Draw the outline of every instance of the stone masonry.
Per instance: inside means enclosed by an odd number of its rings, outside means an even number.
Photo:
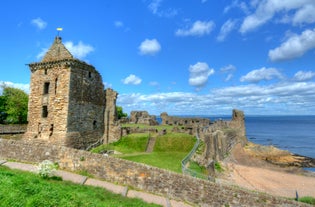
[[[116,118],[115,108],[116,104],[117,93],[111,89],[104,90],[104,87],[101,75],[93,66],[74,58],[70,52],[63,45],[61,37],[56,37],[51,47],[40,62],[28,64],[31,71],[31,79],[28,112],[28,126],[24,138],[29,139],[35,139],[52,143],[83,149],[98,141],[104,141],[109,142],[116,137],[108,135],[110,130],[108,127],[115,126]],[[107,119],[105,114],[110,114]]]

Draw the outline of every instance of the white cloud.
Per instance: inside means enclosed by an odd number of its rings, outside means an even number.
[[[244,13],[248,14],[249,13],[249,9],[246,3],[242,1],[236,0],[234,0],[232,3],[224,8],[224,13],[228,13],[231,9],[236,8],[237,8],[241,9]]]
[[[142,80],[142,79],[133,74],[130,74],[129,76],[122,80],[123,84],[130,85],[130,84],[133,85],[137,85],[141,84]]]
[[[120,28],[124,26],[123,22],[121,21],[115,21],[114,24],[116,28]]]
[[[171,8],[163,9],[161,9],[163,0],[152,0],[150,4],[148,5],[148,9],[155,15],[156,15],[160,17],[172,17],[177,15],[178,13],[179,12],[175,9]]]
[[[315,114],[315,110],[314,106],[315,100],[315,82],[298,82],[294,83],[290,82],[285,82],[280,84],[274,84],[262,86],[254,85],[254,84],[220,88],[221,89],[215,89],[206,94],[187,93],[183,92],[159,93],[146,95],[137,93],[129,94],[119,94],[117,102],[127,111],[138,110],[147,110],[149,113],[157,115],[165,111],[171,114],[177,114],[181,115],[185,114],[200,115],[223,114],[231,114],[232,108],[237,108],[245,111],[245,115],[250,114]]]
[[[232,75],[231,73],[227,75],[224,81],[226,82],[230,81],[233,77],[233,73]]]
[[[220,32],[217,38],[218,41],[224,41],[228,34],[234,29],[235,29],[236,25],[236,21],[234,20],[230,20],[230,19],[226,21],[222,26],[220,30]]]
[[[38,60],[44,57],[45,53],[46,54],[48,50],[48,48],[42,48],[42,50],[36,57]]]
[[[178,29],[175,33],[176,36],[201,36],[210,34],[213,29],[215,25],[213,21],[201,21],[197,20],[199,21],[194,22],[192,26],[191,24],[191,27],[186,29]]]
[[[161,5],[162,0],[153,0],[149,5],[149,7],[148,5],[149,11],[150,9],[153,14],[157,14],[158,12],[158,10]]]
[[[240,80],[242,82],[248,82],[257,83],[260,81],[265,80],[267,81],[275,78],[282,79],[283,77],[283,76],[277,69],[273,68],[267,68],[263,67],[263,68],[255,70],[252,71],[247,74],[246,75],[241,77]]]
[[[214,69],[210,69],[207,63],[202,62],[198,62],[194,65],[190,65],[189,68],[190,75],[189,82],[190,85],[196,87],[197,90],[199,90],[203,87],[204,87],[208,80],[208,77],[213,74],[215,73]]]
[[[302,24],[305,23],[314,23],[315,21],[315,4],[306,4],[300,9],[296,12],[292,20],[293,24],[296,25]]]
[[[226,73],[233,72],[237,69],[236,68],[234,65],[230,64],[221,68],[220,69],[221,72]]]
[[[39,29],[42,30],[46,28],[47,24],[47,23],[40,18],[39,17],[35,19],[33,19],[31,20],[31,24],[35,26]]]
[[[277,22],[290,23],[295,24],[310,23],[314,22],[315,4],[314,0],[289,0],[285,1],[273,0],[265,0],[260,2],[252,5],[255,7],[255,12],[245,17],[240,29],[240,33],[246,33],[255,29],[261,26],[270,21],[276,16],[283,20]]]
[[[15,83],[7,81],[0,81],[0,86],[3,86],[16,88],[20,89],[27,93],[29,93],[30,87],[30,85],[29,84],[19,83]],[[0,87],[0,90],[2,90],[2,87]],[[0,94],[2,94],[2,91],[0,91]]]
[[[278,61],[291,59],[299,57],[303,55],[307,51],[315,48],[315,29],[311,30],[307,30],[303,31],[301,35],[293,35],[278,47],[269,51],[269,58],[273,61]]]
[[[79,59],[85,58],[88,54],[94,51],[94,49],[91,45],[85,44],[81,41],[76,45],[72,42],[70,41],[68,41],[64,43],[65,46],[70,52],[73,56]]]
[[[296,73],[295,74],[293,79],[296,81],[308,81],[314,78],[315,76],[315,72],[311,71],[299,71]]]
[[[149,40],[151,39],[145,39],[140,45],[138,49],[140,50],[140,54],[145,55],[154,55],[158,53],[161,49],[161,46],[159,42],[155,39]]]

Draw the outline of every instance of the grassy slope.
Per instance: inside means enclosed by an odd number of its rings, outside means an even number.
[[[132,206],[136,207],[141,206],[146,207],[160,206],[153,204],[148,204],[139,199],[132,199],[124,197],[120,195],[109,192],[101,188],[79,185],[68,182],[43,179],[37,175],[31,173],[13,170],[0,166],[0,206],[21,207],[43,206],[47,207],[52,206],[64,207],[79,206],[96,206],[104,207],[121,206]]]
[[[147,143],[149,138],[149,134],[142,134],[131,134],[122,138],[122,139],[115,143],[109,144],[111,145],[100,146],[92,150],[93,152],[97,152],[105,148],[113,149],[124,154],[119,155],[114,155],[116,156],[125,159],[150,165],[162,168],[181,173],[181,161],[188,153],[192,149],[194,144],[196,140],[193,136],[181,133],[168,133],[165,135],[157,137],[156,143],[154,149],[152,153],[145,153]]]

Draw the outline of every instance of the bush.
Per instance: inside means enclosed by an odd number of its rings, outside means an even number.
[[[41,177],[45,179],[52,178],[52,177],[56,177],[55,174],[55,173],[57,169],[57,165],[52,162],[48,160],[45,160],[41,162],[38,167],[38,173],[40,176]]]

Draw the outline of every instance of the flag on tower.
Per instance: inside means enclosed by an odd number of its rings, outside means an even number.
[[[58,30],[56,31],[62,31],[64,29],[60,27],[56,29]]]

